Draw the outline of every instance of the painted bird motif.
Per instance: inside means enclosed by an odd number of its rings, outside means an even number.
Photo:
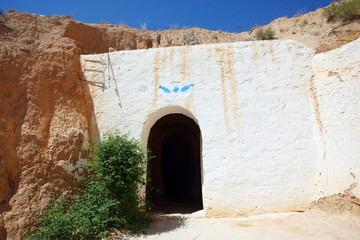
[[[181,92],[185,92],[191,87],[195,85],[192,83],[188,85],[182,87],[181,89],[177,86],[174,87],[172,91],[170,89],[160,85],[159,88],[165,92],[165,93],[169,93],[173,92],[175,93],[179,92],[180,89],[180,93]]]

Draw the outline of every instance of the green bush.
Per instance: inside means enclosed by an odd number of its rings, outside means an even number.
[[[70,239],[99,239],[105,236],[110,228],[124,229],[135,232],[145,227],[150,223],[150,219],[145,212],[145,204],[139,193],[139,188],[145,185],[147,181],[143,178],[145,171],[145,163],[144,152],[140,147],[139,142],[133,139],[129,139],[127,135],[121,135],[117,133],[108,133],[103,140],[98,142],[93,148],[92,160],[89,164],[89,173],[84,182],[84,186],[74,198],[70,200],[59,199],[51,201],[47,212],[39,218],[39,226],[38,231],[26,239],[57,239],[61,240]]]
[[[324,9],[323,13],[322,13],[324,17],[326,17],[328,21],[339,20],[339,19],[343,20],[348,21],[358,18],[359,18],[360,12],[360,0],[348,0],[350,1],[332,2],[329,6]]]
[[[258,29],[255,33],[256,35],[256,39],[259,40],[269,40],[274,39],[275,32],[273,31],[271,27],[269,28],[266,29],[266,30],[263,28]]]
[[[30,240],[43,239],[50,239],[54,236],[54,239],[67,239],[71,235],[73,230],[72,223],[72,219],[70,215],[68,210],[69,206],[69,202],[63,199],[57,199],[59,200],[52,199],[49,204],[49,208],[46,214],[40,216],[40,220],[41,224],[37,232],[29,237],[25,238]]]

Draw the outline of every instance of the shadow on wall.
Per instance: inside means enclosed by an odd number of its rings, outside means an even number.
[[[81,87],[83,92],[84,100],[86,111],[87,119],[90,132],[89,134],[91,139],[90,139],[92,144],[94,144],[95,139],[100,136],[100,133],[98,127],[93,100],[90,93],[89,84],[92,84],[90,83],[85,81],[81,81]],[[82,72],[82,75],[80,79],[85,79],[85,77]]]
[[[0,218],[0,240],[6,240],[7,238],[7,232],[4,225],[5,225],[4,222],[3,218],[1,216]]]

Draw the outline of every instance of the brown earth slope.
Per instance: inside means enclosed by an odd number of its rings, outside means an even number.
[[[87,141],[96,135],[96,128],[92,121],[92,103],[88,96],[87,85],[79,80],[82,76],[80,64],[80,54],[101,53],[107,52],[110,47],[122,51],[126,43],[130,43],[134,49],[141,49],[185,45],[184,36],[189,33],[194,34],[202,44],[255,40],[255,31],[239,33],[231,33],[194,28],[177,30],[151,31],[136,29],[122,26],[99,24],[85,24],[63,16],[41,16],[33,14],[12,12],[0,16],[0,170],[0,239],[20,239],[27,233],[34,229],[35,222],[33,213],[45,208],[49,197],[71,194],[72,186],[76,185],[75,170],[70,174],[71,166],[76,164],[79,158],[85,158],[89,155],[86,149]],[[291,39],[299,41],[319,51],[326,51],[342,45],[359,37],[360,21],[345,24],[342,22],[328,23],[320,16],[322,9],[293,18],[280,18],[269,24],[276,32],[275,37],[282,39]]]
[[[33,213],[42,209],[50,197],[69,194],[76,182],[73,175],[67,173],[64,166],[75,163],[79,158],[80,152],[84,158],[88,153],[82,148],[88,138],[88,121],[83,88],[78,80],[81,75],[79,59],[80,49],[75,42],[65,38],[51,40],[45,34],[51,29],[52,35],[57,36],[58,28],[46,22],[45,18],[28,14],[15,14],[7,17],[8,21],[6,25],[1,25],[0,72],[0,125],[0,212],[1,216],[0,225],[0,239],[21,239],[24,234],[30,231],[34,224]],[[43,42],[34,36],[39,33],[44,39],[44,47],[39,47]]]

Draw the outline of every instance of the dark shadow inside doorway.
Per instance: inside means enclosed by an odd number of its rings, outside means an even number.
[[[199,127],[194,120],[182,114],[169,114],[158,120],[153,126],[150,131],[148,142],[148,146],[154,158],[149,161],[148,168],[148,177],[151,181],[147,184],[146,194],[148,199],[152,204],[151,211],[165,213],[189,213],[194,212],[203,208],[202,202],[201,159],[201,135]]]

